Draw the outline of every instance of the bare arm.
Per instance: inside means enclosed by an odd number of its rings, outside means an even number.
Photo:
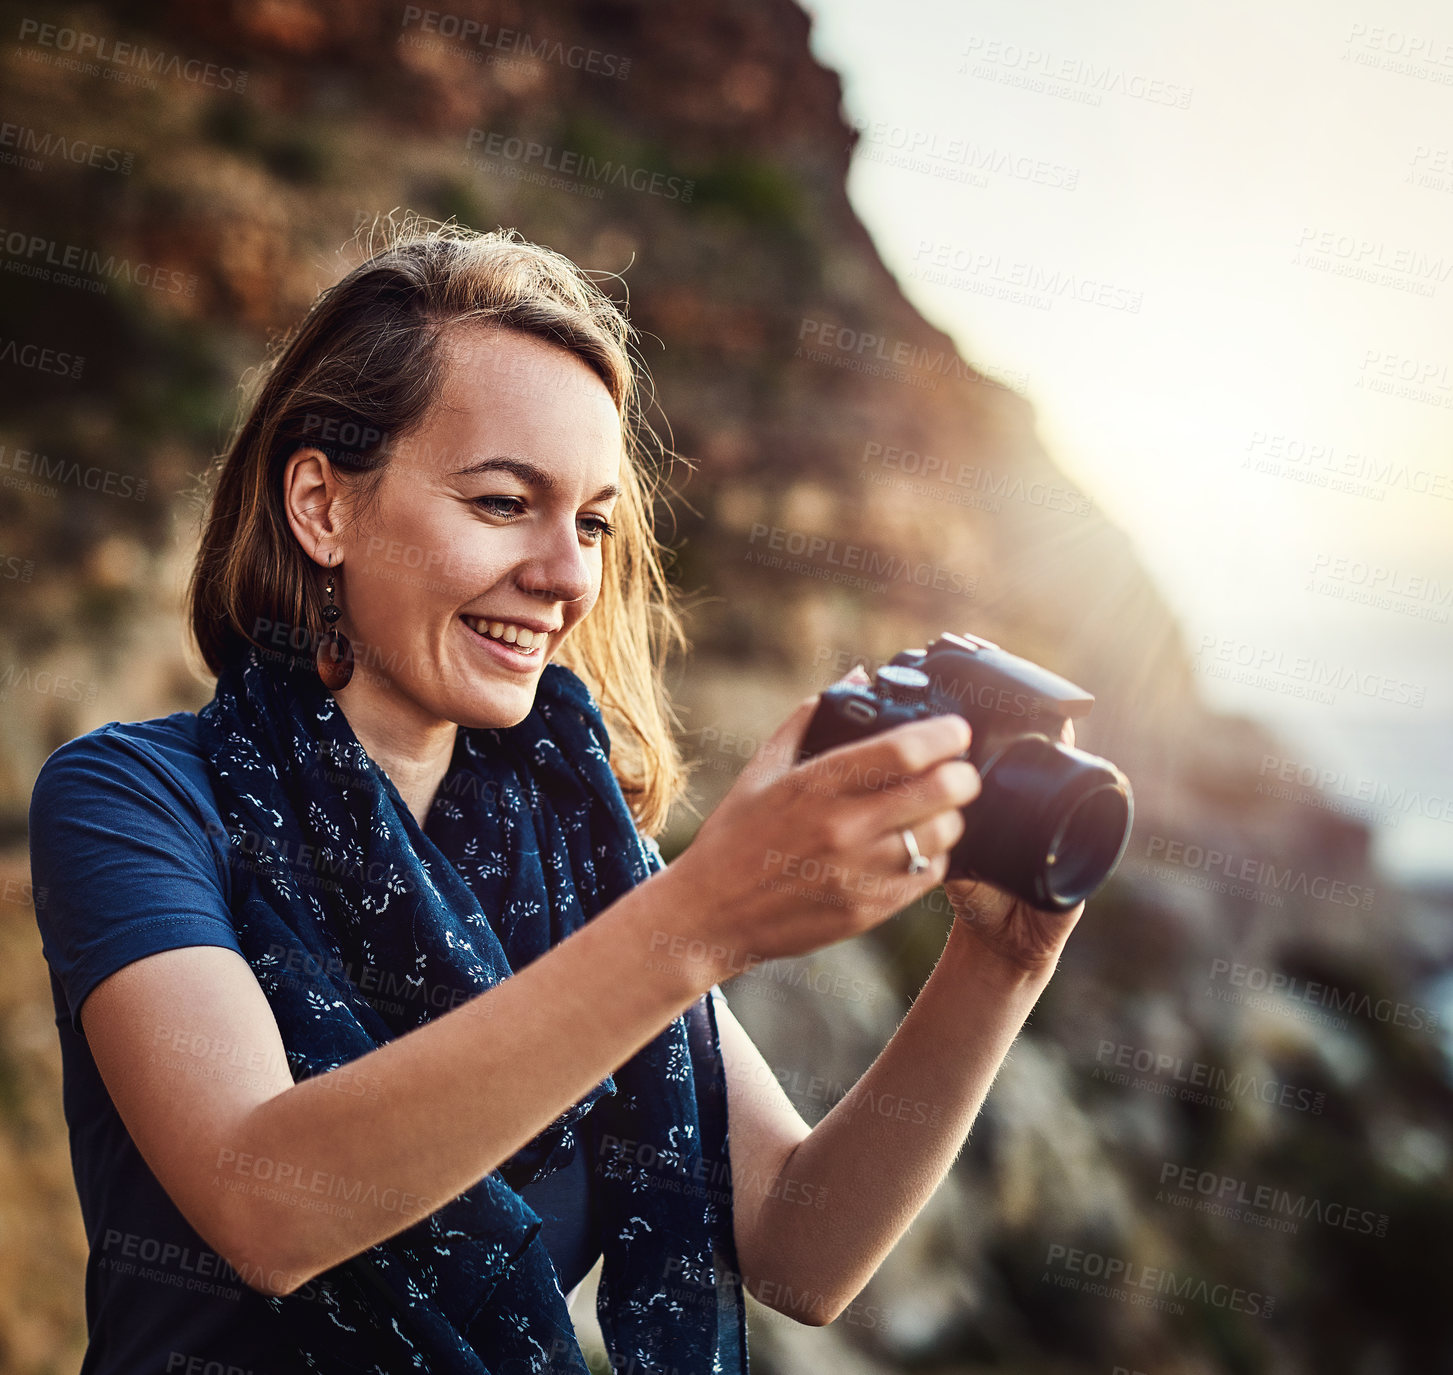
[[[570,937],[494,988],[335,1070],[293,1084],[276,1022],[250,967],[231,950],[198,946],[164,952],[129,964],[98,985],[83,1005],[82,1021],[100,1072],[140,1152],[195,1229],[261,1292],[283,1293],[430,1214],[484,1177],[650,1040],[710,985],[710,975],[650,955],[676,917],[669,867],[633,889]]]
[[[1003,1059],[1052,973],[1052,965],[1035,974],[987,956],[956,921],[939,962],[893,1037],[850,1092],[811,1130],[784,1094],[747,1034],[730,1015],[720,1019],[728,1082],[738,1255],[746,1287],[767,1305],[814,1326],[831,1321],[846,1309],[935,1192],[960,1151]]]
[[[1084,910],[1083,902],[1069,913],[1040,912],[982,883],[955,879],[944,886],[955,917],[940,961],[889,1043],[849,1093],[816,1126],[809,1128],[777,1082],[757,1048],[729,1010],[719,1013],[731,1127],[736,1241],[745,1286],[762,1302],[807,1324],[828,1323],[846,1309],[937,1189],[959,1153],[1005,1055],[1056,968],[1065,943]],[[952,818],[945,833],[949,845],[961,834],[962,819]],[[1061,738],[1074,744],[1073,724],[1066,721]]]
[[[249,967],[231,950],[197,946],[156,954],[123,967],[92,990],[80,1014],[99,1071],[133,1140],[164,1188],[199,1234],[261,1292],[284,1293],[433,1213],[489,1173],[638,1050],[721,977],[723,964],[803,953],[869,929],[943,879],[958,806],[977,790],[977,775],[955,757],[967,744],[967,729],[956,716],[912,723],[791,767],[786,764],[816,699],[804,699],[701,829],[686,855],[623,895],[578,931],[498,986],[342,1067],[294,1084],[270,1007]],[[793,885],[775,883],[786,853],[842,875],[878,865],[893,881],[854,889],[835,904],[802,903]],[[902,879],[900,826],[916,823],[923,852],[938,856],[923,875]],[[857,779],[910,778],[912,787],[871,787]]]

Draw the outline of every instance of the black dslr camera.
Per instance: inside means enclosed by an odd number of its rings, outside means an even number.
[[[1128,842],[1134,808],[1129,781],[1112,762],[1060,742],[1063,721],[1087,715],[1095,698],[1065,679],[976,636],[943,633],[925,649],[904,650],[876,672],[873,686],[839,685],[826,688],[803,737],[800,757],[808,757],[916,719],[953,712],[965,717],[972,729],[971,745],[964,756],[981,773],[982,793],[962,809],[966,830],[951,852],[947,879],[978,878],[1043,910],[1067,911],[1099,889],[1117,865]]]

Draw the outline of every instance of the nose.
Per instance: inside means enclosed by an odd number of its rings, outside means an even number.
[[[517,577],[518,586],[532,595],[549,601],[574,602],[585,597],[592,590],[593,578],[591,566],[581,545],[579,532],[572,515],[567,522],[557,522],[541,533],[541,546],[536,556],[526,560]]]

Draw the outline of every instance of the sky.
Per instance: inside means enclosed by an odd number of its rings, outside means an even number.
[[[1040,434],[1057,462],[1127,533],[1183,623],[1201,688],[1212,705],[1260,718],[1279,729],[1297,766],[1333,772],[1327,786],[1355,809],[1371,798],[1379,857],[1404,878],[1453,881],[1453,174],[1453,11],[1431,3],[1305,0],[1175,7],[1125,0],[1093,6],[977,0],[806,0],[815,55],[843,76],[845,116],[862,131],[849,177],[849,198],[908,296],[979,368],[1007,378],[1035,404]]]

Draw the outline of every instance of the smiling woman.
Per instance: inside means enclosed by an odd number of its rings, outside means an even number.
[[[847,1307],[949,1169],[1002,1058],[1079,914],[1032,913],[964,882],[947,886],[962,918],[902,1027],[852,1092],[810,1131],[727,1006],[717,981],[763,960],[805,953],[870,929],[941,882],[978,785],[962,717],[921,720],[794,762],[817,696],[805,698],[762,748],[684,853],[667,867],[653,840],[684,783],[662,678],[665,651],[684,639],[661,569],[627,321],[568,259],[515,235],[411,225],[321,297],[272,359],[223,459],[191,586],[191,625],[217,689],[201,712],[101,726],[51,754],[31,797],[31,865],[61,1044],[76,1183],[89,1238],[87,1375],[208,1366],[286,1371],[588,1372],[565,1296],[600,1259],[597,1310],[612,1369],[745,1375],[745,1292],[805,1323],[827,1322]]]
[[[346,509],[355,495],[349,476],[316,447],[300,447],[287,459],[282,480],[286,513],[299,547],[338,575],[339,628],[365,671],[352,677],[338,701],[351,726],[394,780],[422,826],[449,763],[457,726],[512,727],[529,713],[544,664],[558,656],[599,599],[612,510],[619,500],[623,444],[621,419],[605,383],[577,356],[513,329],[465,321],[455,325],[442,349],[447,362],[438,402],[380,470],[366,520],[348,520]],[[419,551],[428,575],[403,574],[406,551]],[[518,379],[509,387],[490,385],[496,375]],[[473,454],[519,454],[463,461]]]
[[[344,713],[402,703],[420,733],[442,716],[466,725],[510,725],[525,715],[540,667],[555,657],[590,681],[623,751],[616,770],[645,831],[658,832],[685,779],[660,672],[665,651],[686,645],[663,575],[649,510],[658,484],[645,450],[653,434],[642,416],[628,322],[568,258],[509,233],[484,235],[405,220],[391,245],[323,294],[275,356],[219,470],[215,497],[192,582],[192,629],[209,668],[216,673],[247,644],[314,655],[328,628],[319,568],[337,565],[339,605],[359,676]],[[491,661],[516,673],[480,676],[454,622],[474,614],[556,635],[531,665],[504,651]],[[502,592],[491,585],[520,549],[530,551],[526,587]],[[600,532],[596,552],[572,553],[558,536],[577,527]],[[513,529],[509,541],[480,542],[480,525]],[[412,771],[410,747],[396,757]],[[580,625],[598,598],[599,614]]]

